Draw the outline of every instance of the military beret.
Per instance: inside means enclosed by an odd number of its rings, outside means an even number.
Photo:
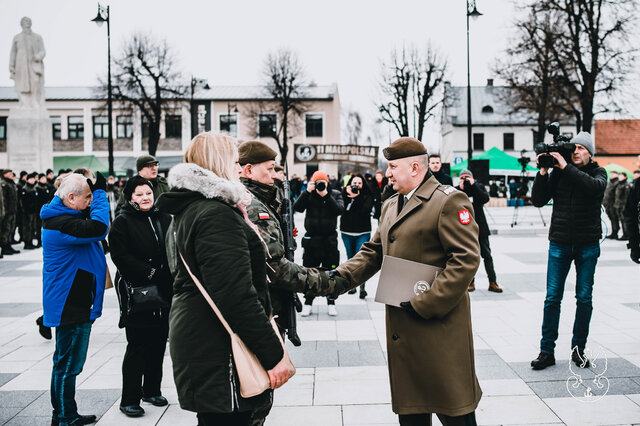
[[[266,161],[275,160],[277,153],[264,143],[257,141],[248,141],[243,143],[238,147],[239,157],[239,164],[243,166],[247,164],[258,164]]]
[[[388,147],[383,150],[384,157],[388,160],[395,160],[403,158],[421,155],[426,155],[427,151],[423,144],[419,140],[408,137],[402,137],[391,143]]]
[[[136,160],[136,167],[137,171],[141,170],[145,167],[151,164],[158,164],[159,162],[154,156],[148,155],[141,155],[143,156],[139,156]]]

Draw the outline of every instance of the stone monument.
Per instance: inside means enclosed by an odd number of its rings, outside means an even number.
[[[31,31],[31,18],[23,17],[20,22],[23,31],[16,35],[12,41],[9,66],[10,76],[15,82],[15,90],[18,96],[18,107],[10,109],[7,121],[7,143],[8,167],[18,171],[22,170],[43,172],[49,168],[53,168],[53,146],[51,121],[45,107],[44,84],[44,67],[43,60],[45,56],[44,42],[41,36]]]

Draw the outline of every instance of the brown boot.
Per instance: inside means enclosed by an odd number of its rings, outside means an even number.
[[[498,285],[496,282],[490,282],[488,290],[494,292],[498,293],[502,293],[503,291],[504,290],[500,287]]]
[[[475,278],[468,286],[468,292],[472,292],[475,291]]]

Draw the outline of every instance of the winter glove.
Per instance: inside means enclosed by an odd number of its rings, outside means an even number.
[[[99,172],[98,171],[96,178],[96,182],[94,183],[90,180],[92,179],[87,179],[87,182],[89,186],[92,193],[96,191],[97,190],[102,190],[106,191],[106,180],[103,175]]]
[[[414,317],[422,319],[422,318],[413,307],[410,302],[411,301],[405,301],[407,302],[402,302],[400,303],[400,307]]]

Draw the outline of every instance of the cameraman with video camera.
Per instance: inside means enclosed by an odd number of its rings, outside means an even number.
[[[306,232],[302,239],[301,245],[304,249],[303,258],[303,266],[322,268],[328,270],[334,269],[340,263],[337,236],[337,217],[343,213],[344,203],[340,191],[329,189],[329,178],[326,173],[317,170],[312,176],[307,188],[294,203],[293,209],[297,212],[306,212],[304,224]],[[314,296],[305,296],[305,303],[300,316],[310,316]],[[329,316],[337,315],[334,299],[327,297]]]
[[[544,307],[540,355],[530,363],[534,370],[540,370],[555,364],[554,351],[558,333],[560,310],[567,275],[573,261],[576,269],[576,309],[571,346],[571,360],[582,369],[590,365],[584,354],[592,311],[592,294],[596,264],[600,254],[601,224],[601,204],[607,182],[606,170],[591,160],[595,152],[594,140],[588,132],[581,132],[569,141],[559,134],[559,125],[553,122],[548,129],[554,136],[555,143],[541,147],[542,153],[536,146],[537,158],[540,171],[535,178],[532,190],[532,202],[537,207],[543,207],[553,198],[553,208],[549,236],[549,252],[547,272],[547,289]]]

